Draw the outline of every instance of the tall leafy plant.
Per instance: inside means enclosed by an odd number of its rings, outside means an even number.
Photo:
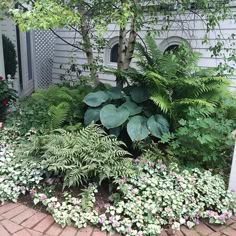
[[[165,133],[169,131],[169,126],[168,122],[158,111],[155,107],[152,102],[149,101],[149,94],[147,90],[142,87],[134,86],[132,87],[127,87],[122,90],[119,88],[112,88],[106,91],[100,91],[93,93],[88,94],[83,100],[89,107],[85,114],[84,121],[86,125],[90,124],[92,122],[99,122],[112,134],[119,136],[124,129],[128,134],[131,140],[134,142],[143,140],[150,136],[154,137],[159,138]]]
[[[127,79],[132,83],[137,85],[146,87],[150,94],[150,100],[152,100],[161,111],[176,119],[184,117],[189,107],[202,107],[209,108],[204,111],[208,111],[212,108],[216,107],[220,100],[227,91],[227,87],[229,84],[226,78],[220,77],[212,70],[205,70],[198,67],[197,64],[199,57],[185,45],[181,45],[175,53],[162,53],[158,48],[155,41],[152,37],[147,36],[145,41],[148,48],[145,48],[142,44],[138,43],[136,48],[138,63],[137,61],[138,69],[132,68],[125,74]]]

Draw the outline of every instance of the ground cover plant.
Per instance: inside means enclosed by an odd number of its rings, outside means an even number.
[[[17,151],[20,147],[21,142],[19,140],[20,138],[15,131],[6,128],[0,132],[0,193],[0,202],[3,203],[6,201],[12,201],[16,202],[21,194],[24,194],[32,188],[38,185],[43,178],[44,170],[44,166],[38,163],[17,158]]]
[[[231,215],[236,213],[236,194],[228,191],[223,178],[217,175],[213,175],[208,171],[201,171],[197,169],[179,171],[175,166],[167,167],[161,160],[155,163],[143,159],[136,161],[136,167],[139,174],[128,178],[124,178],[117,180],[118,190],[113,196],[113,203],[107,207],[106,214],[100,215],[99,222],[103,230],[107,230],[110,232],[117,232],[129,236],[134,235],[144,236],[148,235],[153,236],[161,233],[161,228],[169,226],[174,230],[179,230],[181,225],[185,225],[191,228],[198,223],[201,218],[208,218],[211,223],[224,223]]]

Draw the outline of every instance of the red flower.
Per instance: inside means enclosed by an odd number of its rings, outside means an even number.
[[[2,102],[1,102],[4,106],[8,105],[8,100],[2,100]]]
[[[1,77],[0,75],[0,81],[4,80],[3,79],[2,75]]]

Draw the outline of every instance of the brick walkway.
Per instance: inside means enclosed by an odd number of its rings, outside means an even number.
[[[63,229],[57,224],[54,221],[52,217],[48,215],[29,208],[21,204],[8,203],[0,207],[0,236],[66,236],[108,236],[106,232],[102,232],[98,229],[89,227],[79,230],[73,227],[67,227]],[[228,221],[226,225],[221,226],[209,225],[203,223],[194,228],[194,230],[190,230],[184,227],[182,228],[181,232],[175,233],[175,236],[236,236],[236,218],[235,216]],[[170,233],[163,230],[160,236],[167,236],[171,235]],[[115,236],[120,236],[116,234]]]

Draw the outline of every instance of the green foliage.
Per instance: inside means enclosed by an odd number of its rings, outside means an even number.
[[[12,201],[16,202],[21,194],[25,194],[29,190],[39,184],[42,179],[44,172],[44,166],[35,162],[30,161],[26,161],[22,159],[18,158],[17,151],[20,145],[18,144],[22,144],[22,140],[17,136],[17,132],[11,129],[4,129],[0,131],[0,167],[1,165],[0,172],[0,202],[3,203],[8,201]]]
[[[197,224],[198,220],[204,218],[209,219],[211,223],[224,224],[232,215],[236,213],[236,196],[234,192],[229,192],[225,183],[222,177],[218,175],[213,175],[208,171],[201,171],[197,169],[179,171],[176,165],[168,167],[160,161],[156,162],[151,162],[141,159],[136,165],[138,174],[130,177],[117,180],[117,193],[113,195],[113,202],[107,208],[105,214],[99,216],[99,221],[102,227],[102,230],[106,230],[111,233],[118,233],[122,235],[136,236],[140,235],[147,236],[155,236],[161,233],[162,228],[169,226],[174,230],[180,230],[180,225],[185,225],[190,228]]]
[[[84,101],[89,107],[86,112],[84,118],[84,123],[87,125],[92,122],[96,122],[100,121],[103,126],[110,131],[110,133],[120,136],[124,130],[127,132],[130,138],[133,142],[140,141],[146,139],[150,134],[154,137],[159,138],[165,133],[169,131],[169,125],[166,119],[161,115],[157,114],[157,110],[152,102],[148,101],[149,95],[148,91],[144,88],[136,86],[128,86],[122,90],[119,88],[112,88],[105,91],[93,93],[88,94],[85,98]]]
[[[63,127],[74,125],[81,122],[83,119],[84,112],[86,108],[83,102],[82,102],[85,95],[93,90],[93,88],[89,86],[83,85],[76,87],[68,87],[64,86],[52,85],[46,90],[39,90],[35,92],[30,96],[20,101],[16,111],[8,117],[8,123],[14,125],[21,122],[21,132],[25,133],[33,127],[37,129],[42,132],[53,129]]]
[[[91,184],[89,187],[83,190],[80,197],[72,197],[72,195],[68,193],[64,193],[64,200],[60,201],[55,197],[48,197],[45,193],[34,192],[33,197],[35,204],[41,203],[47,207],[47,211],[52,215],[55,221],[63,227],[71,225],[72,223],[78,228],[83,228],[89,225],[96,225],[98,221],[98,213],[94,209],[95,197],[95,193],[97,193],[97,186]]]
[[[169,153],[177,158],[185,164],[196,163],[200,166],[207,168],[218,168],[222,170],[227,164],[231,165],[231,159],[233,155],[233,151],[234,141],[231,133],[236,127],[235,120],[229,119],[225,116],[224,111],[218,109],[209,117],[205,117],[201,115],[202,112],[198,110],[190,108],[188,118],[179,120],[179,126],[173,134],[167,134],[162,137],[164,143],[166,143],[169,145],[167,149]]]
[[[214,71],[200,69],[197,65],[198,56],[194,53],[185,45],[180,46],[178,50],[174,53],[169,53],[163,54],[158,48],[153,38],[149,36],[146,37],[147,51],[142,44],[137,43],[137,54],[139,70],[133,68],[124,73],[131,82],[144,88],[145,87],[149,90],[150,98],[162,112],[166,113],[175,120],[179,118],[184,118],[185,114],[189,107],[198,108],[206,108],[205,112],[219,105],[220,101],[227,93],[227,87],[229,83],[226,78],[218,77]]]
[[[3,80],[3,77],[0,76],[0,121],[3,121],[5,118],[7,109],[12,101],[16,100],[17,97],[16,92],[15,90],[11,88],[11,86],[7,80]]]
[[[9,76],[10,74],[13,79],[16,73],[17,67],[17,58],[16,53],[15,46],[9,38],[4,35],[2,35],[3,49],[4,58],[5,74],[6,77],[4,78],[8,78],[8,74]]]
[[[132,173],[130,169],[131,162],[129,158],[129,153],[123,149],[124,143],[117,141],[114,136],[107,136],[105,132],[102,129],[95,125],[91,125],[79,131],[70,133],[64,130],[56,130],[51,134],[37,138],[34,145],[30,152],[30,156],[39,158],[44,164],[48,166],[48,170],[55,173],[60,176],[62,175],[64,180],[64,186],[73,186],[82,184],[96,177],[100,182],[106,179],[115,178],[119,176],[126,176]]]

